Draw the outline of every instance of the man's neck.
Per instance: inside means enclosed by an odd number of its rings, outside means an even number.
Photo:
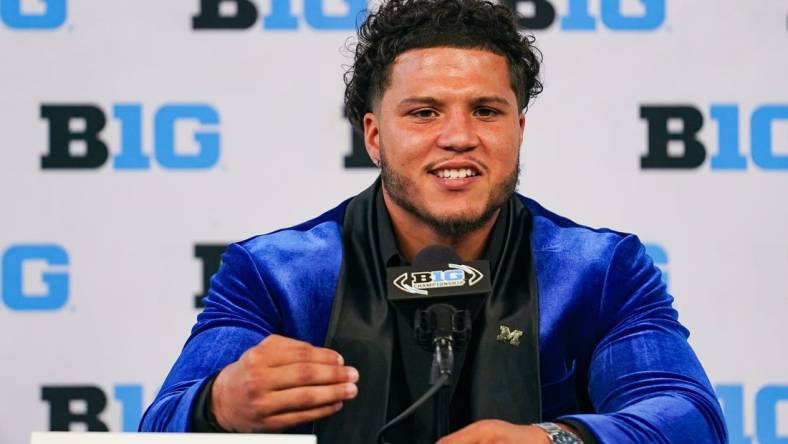
[[[410,212],[404,209],[392,201],[387,192],[383,191],[383,196],[398,244],[400,254],[409,262],[426,246],[437,244],[445,245],[453,249],[463,261],[481,259],[486,244],[495,223],[500,213],[500,209],[480,228],[460,237],[444,236],[436,232],[432,227]]]

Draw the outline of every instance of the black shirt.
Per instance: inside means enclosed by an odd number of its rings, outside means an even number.
[[[396,318],[398,339],[394,349],[392,376],[392,385],[399,388],[391,391],[387,412],[390,420],[408,407],[430,388],[429,379],[432,360],[432,351],[423,348],[414,341],[413,320],[417,306],[413,304],[393,304],[397,314]],[[472,341],[461,348],[455,347],[455,372],[449,388],[449,426],[451,431],[459,430],[471,422],[469,409],[470,399],[468,375],[462,371],[464,362],[472,362],[478,344]],[[433,430],[433,402],[427,402],[412,415],[389,431],[386,435],[386,440],[393,443],[408,442],[417,444],[430,442],[427,430]],[[376,204],[376,211],[380,250],[383,262],[389,267],[409,265],[400,253],[389,215],[380,192]],[[494,225],[481,259],[489,260],[493,275],[499,261],[506,231],[508,205],[504,205]],[[464,307],[471,311],[474,322],[472,330],[477,330],[478,320],[483,310],[483,299],[477,297],[468,301]]]

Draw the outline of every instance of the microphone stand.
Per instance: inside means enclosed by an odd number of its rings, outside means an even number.
[[[451,336],[442,336],[434,339],[435,346],[431,371],[430,384],[433,385],[437,383],[442,375],[449,375],[444,380],[441,387],[436,393],[433,405],[433,427],[435,441],[449,433],[449,393],[454,362],[454,355]]]
[[[433,358],[430,373],[430,385],[440,384],[433,403],[433,428],[435,441],[448,434],[450,430],[449,424],[450,390],[454,368],[454,346],[460,347],[469,340],[471,331],[471,316],[469,310],[460,310],[449,304],[433,304],[425,310],[417,310],[415,318],[415,338],[418,343],[433,350]]]

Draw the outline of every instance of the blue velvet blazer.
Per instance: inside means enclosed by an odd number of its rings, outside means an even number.
[[[687,342],[688,332],[681,324],[660,274],[636,236],[582,226],[548,211],[531,199],[518,196],[533,215],[532,246],[540,303],[539,341],[543,412],[545,420],[571,418],[584,424],[603,443],[727,443],[727,435],[721,410],[704,370]],[[220,269],[213,278],[204,306],[180,355],[140,425],[140,431],[190,431],[191,407],[208,379],[272,332],[323,346],[343,255],[342,222],[348,200],[317,218],[294,227],[259,236],[229,246]]]

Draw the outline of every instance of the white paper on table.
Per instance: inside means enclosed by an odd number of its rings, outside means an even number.
[[[317,444],[317,438],[313,435],[244,434],[162,433],[118,433],[96,432],[32,432],[30,444]]]

